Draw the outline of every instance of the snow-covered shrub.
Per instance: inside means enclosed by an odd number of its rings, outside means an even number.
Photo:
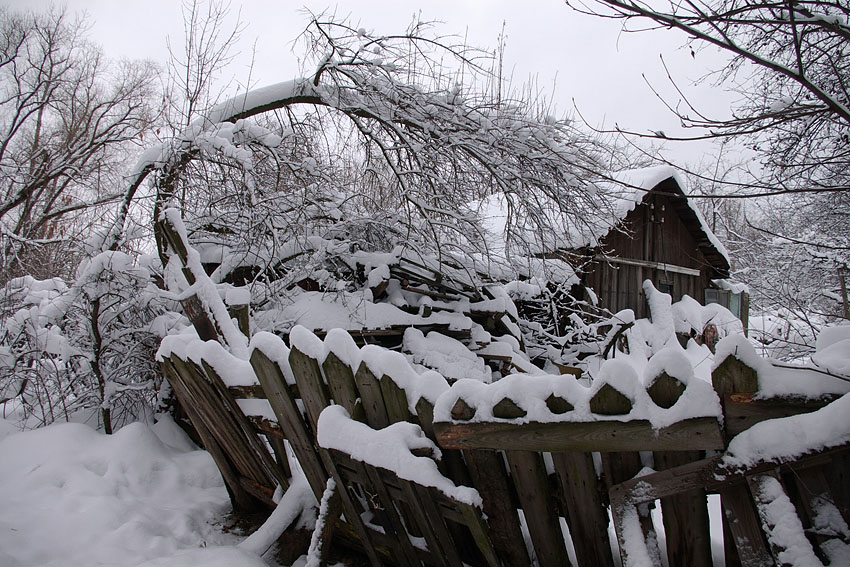
[[[0,402],[6,416],[13,415],[29,428],[60,421],[97,419],[105,431],[146,416],[155,404],[160,381],[153,356],[160,340],[152,325],[165,311],[162,294],[152,282],[150,270],[123,252],[105,252],[85,260],[78,268],[76,281],[69,287],[61,279],[37,280],[28,276],[11,280],[2,291],[0,346]]]

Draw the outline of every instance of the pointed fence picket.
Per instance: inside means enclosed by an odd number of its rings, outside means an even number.
[[[609,509],[625,565],[657,565],[660,558],[647,505],[660,501],[670,564],[712,565],[705,494],[720,494],[724,515],[727,565],[767,565],[776,562],[783,548],[763,515],[768,502],[753,497],[765,474],[776,475],[799,517],[803,536],[821,555],[824,544],[846,536],[815,533],[813,520],[825,500],[841,515],[849,508],[839,469],[848,461],[846,445],[792,463],[759,465],[743,471],[722,470],[719,457],[707,457],[705,451],[723,451],[730,438],[758,422],[816,410],[831,401],[758,400],[755,396],[758,384],[756,372],[731,356],[713,372],[713,385],[722,402],[723,418],[691,418],[655,430],[649,422],[622,418],[632,410],[629,399],[612,386],[600,388],[589,402],[598,419],[544,423],[529,421],[520,401],[506,396],[489,408],[493,419],[475,419],[476,407],[445,389],[452,419],[435,422],[433,399],[417,395],[412,386],[363,362],[348,362],[332,349],[288,347],[280,339],[267,335],[251,351],[251,364],[260,386],[225,386],[213,365],[183,360],[174,355],[163,359],[162,368],[218,465],[236,503],[269,502],[274,485],[288,481],[284,438],[319,499],[331,477],[339,487],[331,504],[324,545],[337,541],[360,548],[373,565],[460,565],[553,566],[571,565],[567,550],[570,538],[578,567],[615,565],[607,534]],[[342,451],[320,448],[316,437],[320,413],[331,404],[342,405],[353,418],[376,430],[404,420],[415,424],[442,449],[438,469],[456,484],[475,487],[483,499],[482,511],[399,477],[395,472],[358,461]],[[648,387],[647,394],[660,409],[674,406],[685,387],[663,373]],[[243,415],[237,399],[268,399],[277,421]],[[567,414],[578,401],[552,394],[543,401],[554,415]],[[655,472],[642,471],[641,451],[653,451]],[[313,335],[311,345],[326,345]]]

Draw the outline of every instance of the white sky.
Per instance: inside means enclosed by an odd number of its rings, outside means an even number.
[[[292,52],[292,42],[308,22],[303,7],[318,13],[326,8],[351,17],[357,26],[379,33],[397,33],[405,29],[414,13],[420,12],[423,20],[439,20],[441,33],[466,35],[472,45],[493,49],[504,21],[507,35],[506,74],[512,74],[515,86],[535,75],[540,86],[553,96],[559,114],[573,110],[573,101],[590,125],[611,127],[615,124],[636,131],[662,130],[671,136],[681,132],[675,119],[647,86],[642,75],[664,93],[672,92],[659,56],[663,56],[673,75],[698,104],[698,108],[726,115],[732,96],[706,84],[694,89],[689,84],[704,74],[709,66],[717,66],[722,58],[705,50],[692,57],[689,50],[681,47],[685,38],[674,30],[635,34],[621,33],[619,22],[584,16],[573,11],[560,0],[393,0],[341,0],[334,4],[327,1],[245,0],[241,4],[234,0],[230,5],[234,22],[238,11],[245,26],[240,45],[241,55],[230,69],[239,84],[247,82],[252,48],[256,40],[256,54],[251,74],[251,85],[262,86],[292,78],[298,74],[297,55]],[[176,0],[70,0],[67,4],[70,11],[87,11],[91,21],[91,36],[111,57],[148,58],[163,64],[167,59],[166,36],[178,47],[184,36],[180,2]],[[672,159],[695,164],[710,146],[668,145]],[[0,0],[16,8],[47,6],[48,0]],[[669,93],[669,100],[675,104],[679,96]]]

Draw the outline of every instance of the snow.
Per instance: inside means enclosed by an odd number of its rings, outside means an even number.
[[[418,329],[411,327],[404,332],[403,349],[410,353],[414,363],[421,364],[440,373],[446,378],[452,380],[463,378],[471,378],[486,382],[491,382],[492,374],[483,361],[465,345],[457,340],[434,331],[429,332],[427,336]]]
[[[850,339],[850,324],[846,325],[835,325],[826,327],[821,330],[816,341],[816,351],[821,351],[840,341],[847,339]]]
[[[189,439],[164,415],[152,429],[140,423],[129,424],[109,437],[81,424],[57,424],[31,431],[8,434],[0,440],[0,565],[6,567],[84,565],[88,567],[229,565],[264,566],[259,556],[227,547],[237,541],[214,524],[230,507],[228,496],[217,468],[208,453],[193,448]]]
[[[783,549],[775,556],[782,565],[792,565],[796,567],[824,567],[815,554],[811,544],[806,537],[801,523],[794,506],[784,491],[778,479],[767,475],[761,475],[757,477],[757,487],[755,496],[763,524],[766,524],[768,539],[771,545]]]
[[[510,421],[514,423],[617,421],[646,420],[659,429],[685,419],[701,417],[718,417],[721,413],[719,399],[708,381],[693,379],[693,371],[684,354],[671,351],[660,355],[663,360],[648,367],[645,373],[640,373],[634,363],[624,357],[606,360],[589,388],[570,375],[538,374],[513,374],[491,384],[469,379],[459,380],[436,400],[434,415],[435,422],[452,422],[451,410],[459,398],[476,410],[471,422]],[[668,409],[656,406],[649,397],[645,387],[661,372],[668,369],[676,374],[685,385],[685,390],[678,402]],[[628,414],[615,416],[593,414],[590,410],[590,400],[605,384],[609,384],[633,402],[632,409]],[[493,417],[493,407],[506,397],[527,413],[524,417],[508,420]],[[568,401],[574,409],[562,414],[552,414],[545,402],[552,394]]]
[[[846,338],[835,342],[824,348],[818,350],[812,355],[811,360],[816,366],[824,369],[830,372],[843,375],[850,378],[850,338]]]
[[[389,303],[372,303],[371,292],[367,289],[371,297],[366,297],[363,291],[353,292],[304,292],[295,297],[292,303],[280,309],[267,311],[263,317],[274,318],[273,327],[283,331],[298,325],[315,330],[328,330],[334,328],[340,328],[348,330],[383,329],[399,326],[408,326],[420,323],[424,320],[416,314],[408,313]],[[427,320],[428,324],[446,324],[453,330],[463,330],[470,329],[472,324],[470,319],[459,313],[433,312]],[[388,288],[387,292],[392,295],[392,289]]]
[[[759,383],[759,396],[763,398],[778,397],[800,397],[814,399],[822,398],[826,394],[844,394],[850,391],[850,383],[846,378],[836,377],[820,371],[816,365],[789,365],[761,357],[750,342],[742,335],[734,334],[721,339],[717,344],[712,370],[716,369],[728,356],[733,356],[746,365],[756,370]],[[850,350],[844,349],[840,341],[824,349],[821,360],[829,367],[834,365],[840,368],[845,367],[850,356]],[[838,348],[832,349],[837,344]]]
[[[414,455],[411,451],[415,449],[429,449],[436,459],[440,457],[440,450],[424,433],[418,425],[400,421],[380,430],[375,430],[363,423],[353,420],[342,406],[333,405],[324,409],[319,418],[317,434],[319,445],[327,449],[333,449],[346,453],[354,459],[376,467],[392,471],[400,478],[422,485],[435,488],[447,496],[461,502],[479,507],[482,505],[480,496],[474,488],[456,485],[440,473],[433,459]]]
[[[299,519],[299,527],[306,527],[312,514],[306,514],[302,517],[303,512],[312,510],[316,504],[315,497],[306,478],[303,474],[295,474],[289,487],[278,502],[276,507],[267,520],[253,533],[238,545],[238,549],[258,555],[262,555],[273,545],[284,530]]]
[[[850,393],[845,395],[817,411],[785,418],[763,421],[739,434],[730,441],[726,454],[723,459],[723,465],[728,468],[748,467],[763,462],[787,462],[809,453],[839,446],[850,442]]]

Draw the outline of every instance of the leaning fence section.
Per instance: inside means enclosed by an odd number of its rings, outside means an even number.
[[[846,441],[825,443],[806,455],[766,453],[757,458],[734,458],[742,442],[759,443],[767,420],[811,419],[797,425],[815,427],[823,411],[846,424],[845,398],[801,399],[761,397],[757,371],[730,355],[715,367],[711,384],[697,379],[683,380],[663,371],[645,384],[624,370],[587,387],[571,376],[512,376],[490,384],[461,380],[450,384],[437,372],[417,373],[401,354],[376,346],[359,347],[345,330],[330,331],[322,340],[304,328],[295,328],[286,344],[274,335],[259,332],[250,339],[250,362],[235,358],[215,342],[175,340],[161,351],[162,367],[203,442],[216,460],[236,504],[270,506],[273,488],[289,486],[288,449],[319,500],[332,480],[336,487],[321,541],[327,547],[335,541],[361,550],[373,565],[483,565],[614,566],[616,554],[628,565],[660,565],[661,549],[649,509],[660,505],[666,541],[664,550],[671,565],[713,565],[706,494],[721,495],[726,565],[826,564],[850,543],[847,484],[848,454]]]

